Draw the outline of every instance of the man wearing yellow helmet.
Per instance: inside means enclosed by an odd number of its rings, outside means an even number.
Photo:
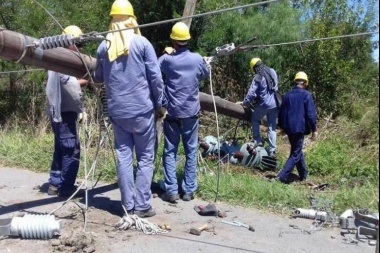
[[[199,88],[199,82],[208,76],[209,72],[206,63],[200,55],[192,52],[186,47],[191,37],[188,26],[182,22],[178,22],[173,27],[170,37],[172,40],[175,51],[171,54],[165,54],[159,60],[161,70],[165,77],[165,93],[168,104],[167,111],[167,115],[164,124],[165,145],[164,150],[163,161],[165,181],[165,188],[166,192],[162,199],[166,201],[173,202],[179,199],[176,172],[176,159],[181,136],[186,155],[186,162],[184,172],[184,179],[182,184],[183,198],[184,201],[189,201],[193,199],[198,186],[196,176],[198,136],[199,122],[198,116],[200,111]]]
[[[305,159],[302,150],[303,148],[304,136],[312,133],[312,138],[315,138],[317,129],[317,119],[314,101],[311,93],[306,90],[309,82],[307,74],[304,72],[298,72],[294,79],[294,88],[284,96],[281,108],[279,114],[279,126],[288,136],[291,147],[290,155],[286,163],[278,176],[279,180],[284,183],[289,183],[290,179],[289,177],[295,166],[298,171],[301,182],[302,181],[306,180],[308,174]]]
[[[48,195],[58,195],[64,197],[71,196],[76,190],[75,183],[79,167],[80,155],[80,147],[79,138],[77,130],[77,124],[78,114],[82,113],[83,105],[81,87],[87,85],[89,81],[82,79],[78,79],[72,76],[62,74],[56,72],[48,71],[48,80],[46,88],[46,92],[48,104],[47,113],[50,118],[52,128],[54,135],[54,153],[50,173]],[[69,35],[77,37],[83,34],[80,28],[72,25],[65,28],[63,34]],[[67,49],[78,52],[78,47],[71,45]]]
[[[253,109],[252,120],[252,126],[253,138],[256,144],[260,146],[263,146],[260,130],[260,124],[263,117],[266,116],[268,124],[268,130],[267,134],[269,143],[269,152],[271,156],[276,157],[276,134],[278,110],[279,105],[276,100],[276,93],[278,90],[278,78],[276,72],[272,69],[263,64],[260,58],[253,58],[250,63],[250,68],[255,74],[250,88],[244,100],[241,104],[245,107],[250,107]]]
[[[125,0],[116,0],[112,6],[110,14],[112,19],[107,36],[107,40],[110,44],[105,41],[98,47],[97,54],[98,67],[94,74],[94,79],[100,82],[105,83],[109,116],[113,126],[116,152],[118,160],[117,168],[118,182],[121,194],[121,202],[128,214],[134,214],[142,218],[151,217],[157,214],[151,205],[151,187],[155,154],[156,133],[155,124],[155,111],[162,111],[163,81],[156,54],[151,43],[144,37],[140,35],[140,30],[134,27],[138,26],[131,2]],[[134,179],[133,152],[136,152],[137,165],[136,184]]]

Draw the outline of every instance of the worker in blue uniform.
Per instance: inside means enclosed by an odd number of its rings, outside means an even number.
[[[97,50],[98,67],[94,74],[94,79],[100,82],[105,82],[106,90],[108,109],[114,132],[116,153],[117,153],[117,168],[118,182],[121,193],[121,202],[128,214],[134,214],[142,218],[151,217],[157,214],[151,205],[151,187],[153,172],[156,139],[155,118],[156,112],[162,112],[163,81],[156,54],[150,42],[144,37],[140,35],[139,29],[119,30],[138,26],[134,12],[133,7],[128,0],[117,0],[113,3],[110,15],[112,20],[107,38],[108,42],[104,41]],[[133,153],[135,148],[137,162],[136,187],[134,182]]]
[[[263,144],[260,132],[260,126],[262,118],[266,115],[268,126],[267,134],[269,145],[269,150],[270,156],[276,157],[276,151],[277,147],[276,142],[276,138],[277,118],[279,109],[276,100],[276,93],[278,90],[278,78],[274,69],[270,68],[263,64],[260,58],[253,58],[250,63],[251,70],[254,71],[255,75],[249,90],[243,102],[237,102],[245,107],[253,109],[252,118],[252,127],[253,139],[258,146],[263,146]]]
[[[182,22],[178,22],[173,26],[171,35],[170,35],[175,51],[170,54],[163,55],[159,60],[161,70],[164,75],[165,83],[165,95],[168,103],[167,110],[167,115],[164,124],[164,130],[165,142],[163,160],[166,193],[163,196],[163,200],[173,202],[179,199],[179,190],[176,172],[177,153],[181,137],[185,152],[186,158],[182,188],[183,193],[182,200],[189,201],[193,199],[198,186],[197,181],[197,153],[200,105],[199,94],[199,82],[210,75],[207,65],[204,60],[199,54],[191,52],[187,46],[188,42],[191,38],[188,26]]]
[[[317,134],[317,120],[315,104],[311,93],[306,90],[309,83],[307,74],[303,72],[298,72],[295,77],[294,82],[294,87],[284,96],[281,108],[279,114],[279,126],[288,136],[291,147],[290,155],[286,163],[281,171],[278,175],[278,179],[283,183],[290,183],[290,175],[295,166],[296,167],[301,181],[307,180],[308,173],[304,156],[303,151],[302,152],[305,135],[312,133],[312,139],[315,139]]]
[[[81,87],[88,85],[88,80],[80,79],[79,80],[75,77],[59,73],[53,71],[49,71],[46,89],[47,100],[48,104],[47,113],[50,119],[52,128],[54,135],[54,152],[50,171],[49,186],[47,193],[49,195],[57,195],[63,197],[69,197],[78,190],[75,185],[80,163],[80,145],[77,124],[78,115],[83,111],[83,97]],[[70,35],[77,37],[83,34],[79,27],[72,25],[64,29],[63,34]],[[67,46],[67,49],[77,52],[80,44]]]

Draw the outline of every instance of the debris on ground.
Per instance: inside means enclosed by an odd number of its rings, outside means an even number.
[[[217,208],[215,204],[209,204],[205,206],[203,205],[198,205],[194,206],[194,209],[199,215],[204,216],[213,216],[221,218],[223,218],[227,217],[227,215],[226,211],[220,210]]]
[[[238,221],[227,221],[223,220],[222,223],[234,226],[247,228],[250,231],[255,232],[255,228],[251,225],[249,225],[242,223]]]
[[[96,251],[95,246],[95,242],[94,237],[90,234],[80,230],[76,231],[74,231],[70,234],[61,236],[61,238],[53,241],[52,240],[53,252],[62,252],[85,253],[92,253]]]

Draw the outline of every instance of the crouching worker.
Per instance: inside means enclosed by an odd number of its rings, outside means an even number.
[[[307,179],[308,174],[302,148],[303,150],[304,136],[312,133],[312,138],[315,138],[317,129],[317,122],[315,105],[311,93],[306,90],[308,86],[308,76],[303,72],[298,72],[295,77],[293,89],[284,96],[279,115],[279,126],[288,136],[291,147],[290,156],[277,178],[283,183],[290,183],[290,175],[295,166],[298,171],[301,182]]]
[[[163,55],[159,60],[161,70],[165,78],[165,93],[168,105],[166,118],[164,122],[164,133],[165,139],[163,161],[165,181],[165,188],[166,192],[162,199],[165,201],[173,202],[179,199],[178,182],[177,183],[176,168],[177,154],[181,136],[186,156],[186,162],[184,172],[184,178],[182,184],[183,200],[188,201],[192,200],[197,189],[197,180],[196,176],[197,166],[197,155],[200,106],[199,93],[199,81],[205,78],[209,75],[209,71],[205,62],[202,57],[198,54],[190,52],[187,46],[188,42],[191,38],[189,29],[185,23],[179,22],[173,26],[171,36],[175,51],[170,54]]]
[[[54,135],[54,153],[50,173],[48,195],[56,195],[64,197],[70,196],[77,190],[75,183],[79,167],[80,159],[80,145],[77,127],[78,114],[82,112],[83,104],[81,87],[86,86],[89,81],[58,73],[49,70],[48,75],[48,80],[46,90],[48,105],[47,113],[50,118],[52,128]],[[64,29],[63,34],[71,35],[75,37],[82,35],[81,29],[76,26],[69,26]],[[67,49],[77,52],[80,45],[70,45]]]
[[[98,67],[93,75],[95,80],[105,83],[108,109],[114,133],[116,154],[117,154],[117,169],[118,183],[121,193],[121,202],[128,214],[134,214],[142,218],[151,217],[157,214],[151,205],[151,187],[153,172],[156,136],[155,121],[155,110],[160,112],[162,103],[163,82],[156,55],[152,45],[147,39],[140,35],[139,29],[135,29],[112,32],[125,28],[138,26],[132,5],[127,0],[117,0],[113,3],[110,15],[112,19],[107,37],[110,44],[105,41],[98,47],[97,54]],[[133,154],[134,149],[136,153],[137,164],[136,187],[134,179]]]

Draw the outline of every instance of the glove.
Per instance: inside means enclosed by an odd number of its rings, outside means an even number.
[[[167,110],[165,107],[162,107],[156,111],[157,121],[162,121],[166,118]]]

